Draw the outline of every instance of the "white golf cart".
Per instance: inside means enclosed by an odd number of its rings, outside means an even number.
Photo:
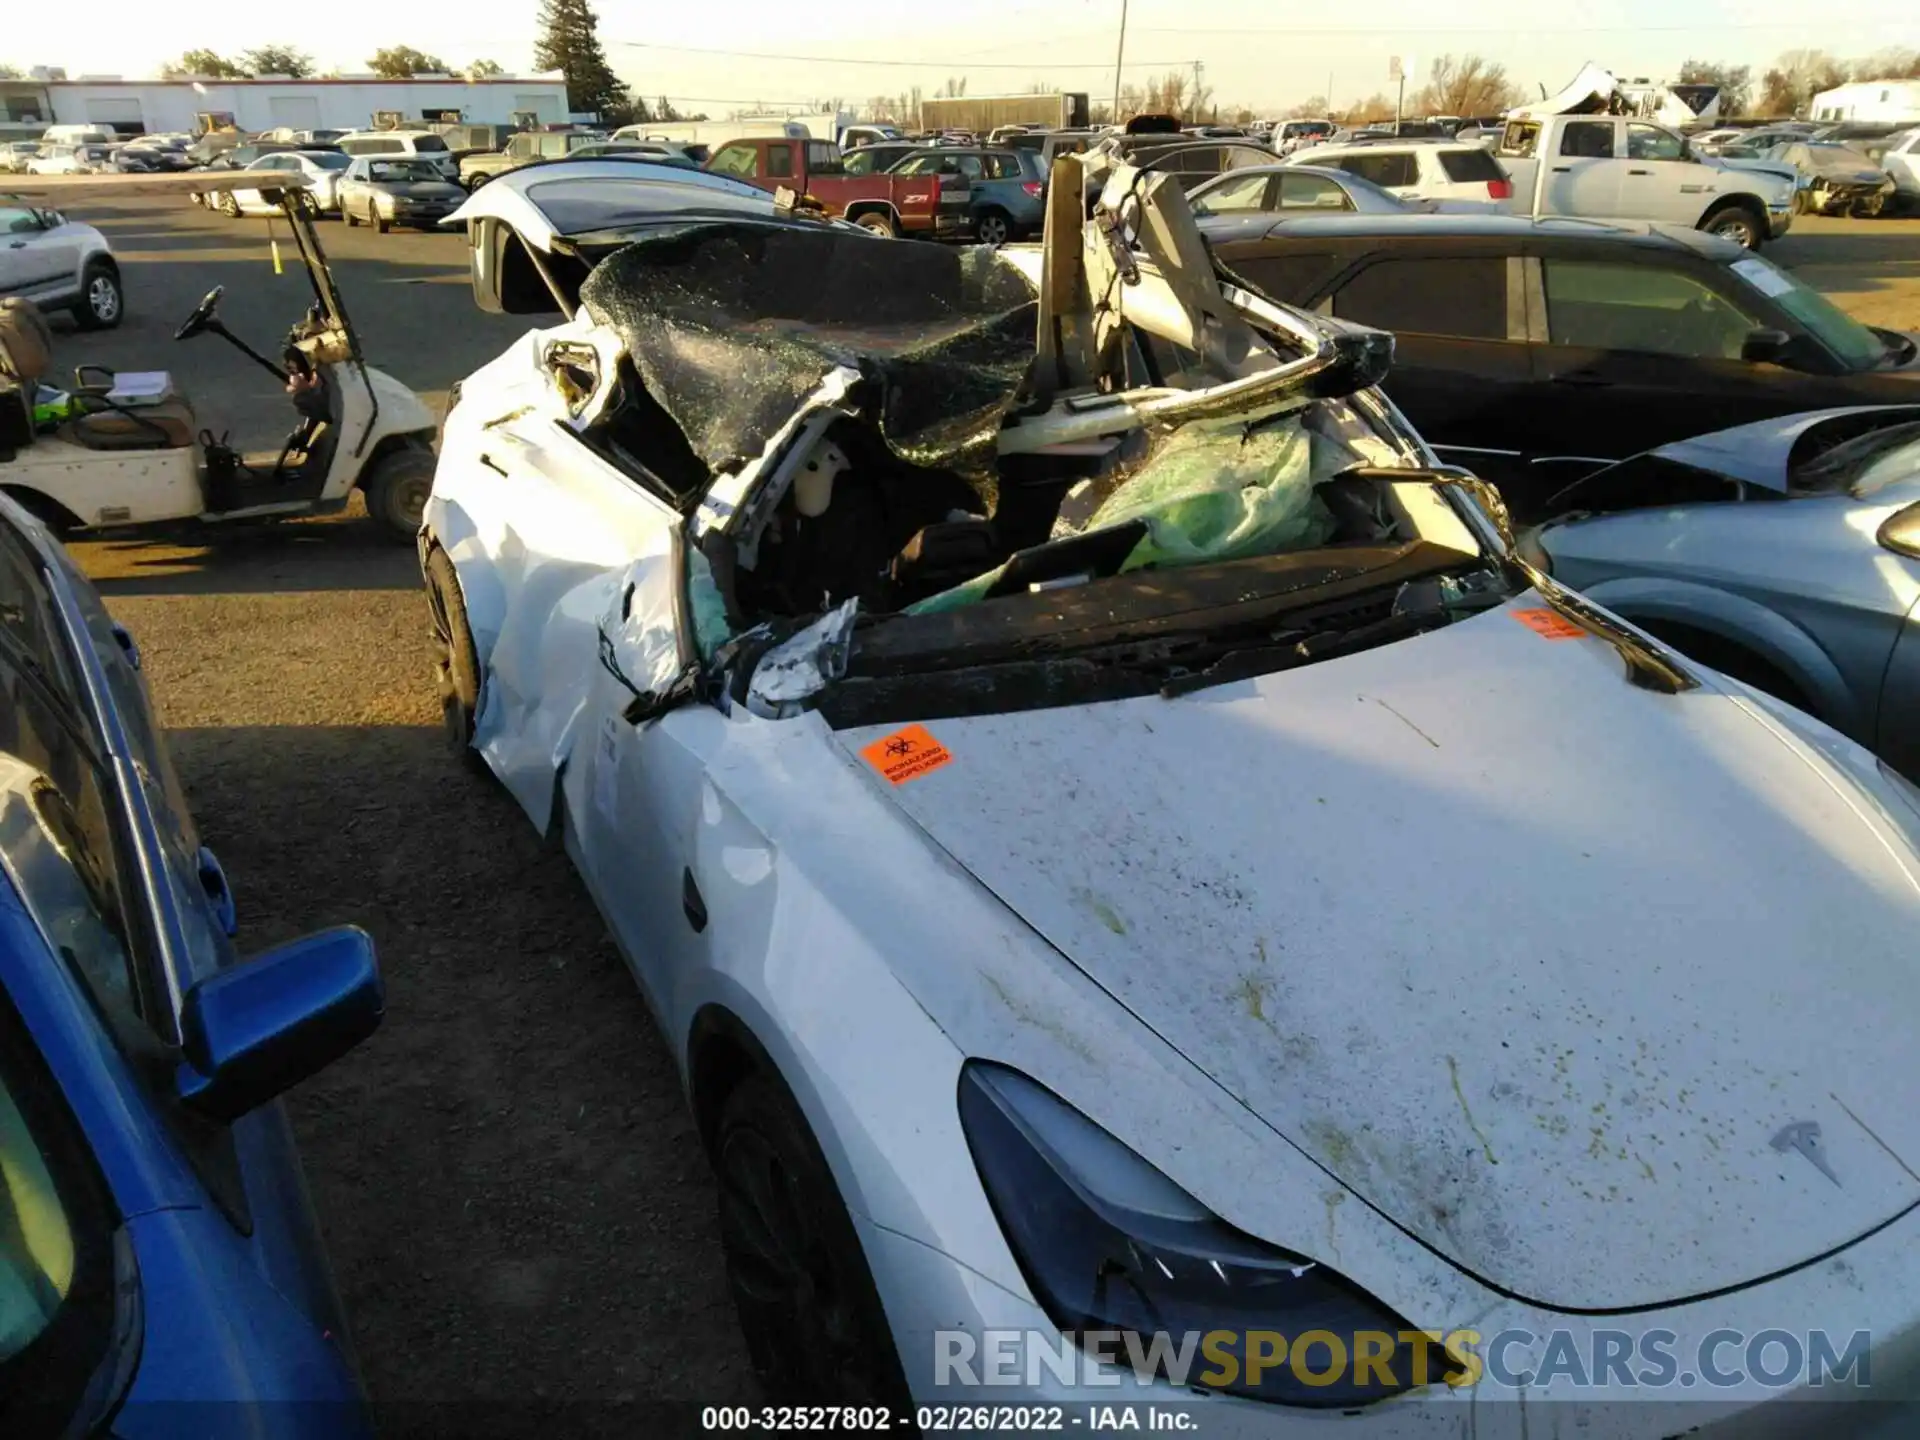
[[[366,363],[301,195],[307,178],[291,172],[237,172],[173,176],[89,186],[88,199],[258,190],[285,218],[313,289],[313,305],[290,330],[278,365],[230,332],[217,316],[223,287],[211,289],[175,333],[176,341],[216,334],[286,384],[295,375],[309,378],[309,388],[294,401],[300,420],[277,453],[245,457],[201,426],[192,403],[163,370],[130,374],[85,365],[76,371],[65,418],[49,434],[0,414],[0,489],[65,532],[192,521],[221,522],[325,513],[343,508],[357,485],[372,517],[410,540],[417,532],[433,477],[436,418],[406,386]],[[37,385],[51,382],[46,329],[18,321],[0,327],[0,406],[33,405]]]

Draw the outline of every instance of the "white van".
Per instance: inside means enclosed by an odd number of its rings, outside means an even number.
[[[342,135],[332,143],[351,156],[404,157],[421,159],[433,165],[449,179],[457,181],[459,177],[458,164],[445,139],[437,133],[423,130],[392,130],[388,131],[359,131]]]
[[[110,125],[95,123],[71,123],[55,124],[48,127],[41,137],[42,145],[66,144],[73,145],[93,143],[117,143],[122,139]]]

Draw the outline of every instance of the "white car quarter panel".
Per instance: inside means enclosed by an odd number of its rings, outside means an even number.
[[[672,594],[680,582],[674,536],[681,518],[563,428],[564,409],[537,365],[549,333],[534,332],[487,370],[517,362],[529,378],[523,383],[462,391],[487,397],[454,406],[445,426],[425,527],[447,551],[459,576],[484,678],[473,743],[539,829],[547,827],[555,777],[569,759],[589,684],[600,672],[600,634],[606,629],[624,675],[640,691],[666,682],[678,665]]]

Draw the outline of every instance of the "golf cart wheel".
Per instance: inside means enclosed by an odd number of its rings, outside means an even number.
[[[480,691],[480,665],[455,567],[444,550],[436,546],[430,551],[425,568],[435,628],[446,646],[438,667],[448,745],[470,767],[484,771],[485,763],[471,745]]]
[[[380,216],[376,210],[370,209],[369,214],[377,233],[386,234],[390,232],[392,222],[388,218]]]
[[[429,449],[408,445],[381,456],[361,478],[360,482],[369,515],[389,529],[395,537],[411,541],[418,535],[434,477],[436,458]]]
[[[886,1406],[899,1415],[912,1412],[895,1345],[857,1234],[821,1151],[797,1103],[777,1078],[757,1072],[740,1081],[727,1097],[715,1129],[711,1157],[719,1184],[720,1227],[729,1285],[756,1377],[771,1403]]]
[[[112,264],[99,257],[88,262],[83,274],[80,295],[72,307],[72,313],[79,328],[94,330],[114,328],[120,324],[124,314],[124,297],[120,277]]]
[[[1758,249],[1764,237],[1762,227],[1749,212],[1737,206],[1730,205],[1712,213],[1703,222],[1701,228],[1719,238],[1731,240],[1749,250]]]
[[[1013,239],[1011,220],[1005,213],[998,210],[988,210],[981,213],[975,225],[975,238],[978,243],[997,248]]]
[[[895,238],[898,232],[890,216],[885,211],[873,211],[860,216],[853,222],[859,226],[885,238]]]

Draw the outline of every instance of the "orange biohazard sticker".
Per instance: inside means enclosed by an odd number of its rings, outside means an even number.
[[[1542,637],[1551,640],[1577,639],[1585,636],[1587,632],[1554,610],[1546,608],[1531,608],[1512,611],[1513,617]]]
[[[917,778],[949,763],[954,757],[922,726],[915,723],[863,748],[860,753],[889,783],[898,785]]]

